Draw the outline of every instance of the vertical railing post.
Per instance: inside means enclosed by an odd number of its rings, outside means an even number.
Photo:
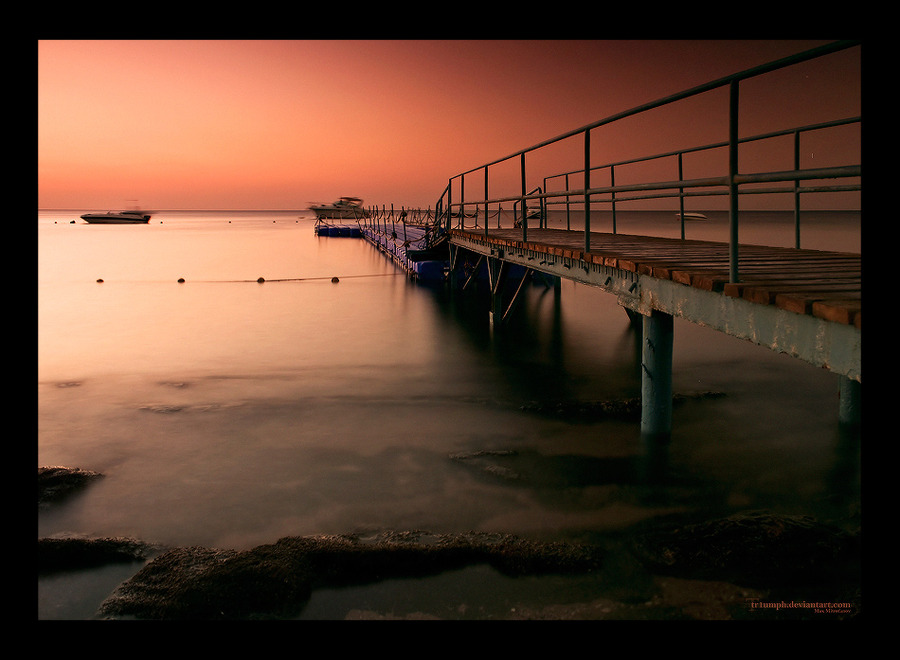
[[[448,232],[451,228],[452,216],[452,178],[448,181],[447,198],[447,228]]]
[[[527,213],[525,195],[526,197],[526,181],[525,158],[525,152],[522,152],[520,156],[521,186],[521,192],[522,196],[521,200],[522,208],[522,238],[523,242],[527,241]]]
[[[570,196],[568,193],[569,189],[569,175],[568,172],[565,176],[565,188],[567,193],[566,196],[566,229],[570,231]]]
[[[460,176],[460,209],[459,213],[460,225],[460,229],[465,230],[465,207],[464,180],[465,176],[464,174]]]
[[[590,130],[589,128],[584,131],[584,234],[584,244],[586,253],[590,251],[590,195],[588,191],[590,188]]]
[[[485,164],[484,173],[484,186],[485,208],[484,229],[485,237],[489,236],[488,235],[488,216],[489,218],[488,210],[489,188],[488,166]]]
[[[612,222],[612,233],[615,234],[617,233],[616,228],[616,208],[615,193],[614,189],[611,193],[611,200]],[[610,164],[610,185],[613,189],[615,186],[615,166]]]
[[[681,239],[685,240],[684,199],[684,187],[679,187],[679,207],[680,229]],[[677,157],[678,177],[679,182],[683,182],[683,154],[679,152]]]
[[[800,250],[800,203],[799,180],[793,180],[794,190],[793,196],[794,200],[795,241],[795,248]],[[800,169],[800,131],[794,131],[794,170],[797,171]]]
[[[739,94],[738,81],[734,80],[730,84],[729,115],[729,228],[729,276],[731,284],[739,282],[738,261],[738,187],[735,180],[738,172],[738,132]]]

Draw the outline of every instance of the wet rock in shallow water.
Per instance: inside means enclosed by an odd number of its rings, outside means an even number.
[[[518,481],[522,476],[517,472],[507,467],[496,464],[490,461],[498,457],[505,458],[516,456],[516,452],[505,450],[480,450],[474,452],[456,453],[450,455],[451,460],[459,462],[466,462],[479,470],[492,476],[511,481]]]
[[[77,468],[70,468],[58,466],[38,467],[38,506],[44,505],[61,499],[81,489],[90,482],[103,476],[102,474]]]
[[[514,575],[538,573],[591,571],[600,565],[599,551],[594,547],[555,543],[540,543],[500,534],[437,535],[421,532],[391,532],[365,539],[355,536],[290,537],[246,551],[221,550],[202,548],[177,548],[160,555],[117,589],[101,606],[100,616],[113,617],[129,616],[151,619],[236,619],[292,616],[300,611],[315,588],[369,583],[391,578],[436,575],[446,570],[486,562],[504,573]]]
[[[670,527],[641,535],[633,543],[633,551],[649,568],[666,574],[692,578],[729,580],[737,584],[756,585],[773,583],[795,584],[832,578],[858,564],[858,539],[848,532],[804,516],[789,516],[764,513],[747,513],[716,520]]]
[[[613,419],[623,421],[639,421],[641,417],[641,401],[640,397],[623,399],[613,399],[597,401],[576,401],[532,402],[521,405],[521,410],[546,416],[556,417],[575,422],[584,422],[597,421],[603,419]],[[711,391],[686,394],[673,394],[673,406],[677,406],[689,400],[702,400],[723,397],[724,393]]]
[[[117,537],[92,539],[86,538],[38,538],[38,564],[39,574],[68,570],[95,567],[113,563],[122,563],[143,561],[161,550],[158,546],[128,538]]]

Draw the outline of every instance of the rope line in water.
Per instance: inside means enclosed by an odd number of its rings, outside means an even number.
[[[404,273],[394,272],[392,273],[371,274],[340,276],[327,276],[292,278],[286,278],[266,279],[262,277],[254,280],[195,280],[196,283],[253,283],[276,282],[292,282],[307,281],[330,280],[336,283],[342,279],[386,277],[392,277],[400,275],[404,275]],[[186,283],[185,278],[178,278],[177,283]],[[104,283],[103,278],[97,278],[96,283]]]
[[[376,274],[356,275],[344,276],[340,278],[336,276],[330,277],[326,276],[299,278],[283,278],[267,280],[261,277],[256,280],[247,280],[221,281],[222,282],[280,282],[303,281],[328,280],[337,281],[340,279],[362,278],[373,277],[394,277],[403,273],[384,273],[382,274]]]

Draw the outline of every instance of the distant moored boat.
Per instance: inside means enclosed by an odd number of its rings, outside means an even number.
[[[685,220],[708,220],[707,216],[701,213],[697,212],[686,212],[684,213],[676,212],[675,217],[679,220],[683,218]]]
[[[342,197],[332,204],[313,204],[308,208],[315,213],[317,218],[336,219],[348,219],[369,217],[369,213],[363,208],[362,204],[363,200],[355,197]]]
[[[101,213],[87,213],[80,216],[85,221],[92,224],[133,224],[148,223],[152,215],[138,211],[127,211],[111,212]]]

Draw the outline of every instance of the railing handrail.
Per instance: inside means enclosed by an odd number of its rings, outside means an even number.
[[[710,177],[632,184],[622,184],[618,185],[544,192],[526,194],[467,201],[465,205],[482,205],[486,203],[542,199],[554,197],[593,195],[606,193],[704,187],[728,186],[732,179],[727,175]],[[741,184],[838,178],[861,176],[861,165],[824,168],[740,174],[733,177],[735,183]],[[616,198],[620,201],[628,201],[633,198]],[[726,194],[724,191],[710,194]]]
[[[859,45],[859,40],[841,40],[797,54],[789,56],[705,83],[681,92],[622,111],[522,149],[502,158],[497,159],[458,174],[455,178],[478,171],[560,141],[613,122],[681,100],[757,76]]]
[[[861,117],[853,117],[775,131],[744,138],[738,138],[737,126],[739,82],[747,79],[854,47],[861,43],[857,40],[841,40],[750,68],[615,114],[558,135],[451,177],[436,206],[436,223],[445,218],[449,230],[453,208],[471,205],[484,205],[486,213],[489,204],[509,201],[522,202],[523,210],[528,199],[540,199],[542,206],[551,198],[566,198],[567,216],[572,197],[583,197],[585,213],[585,251],[590,251],[590,211],[592,201],[602,203],[611,202],[613,211],[613,230],[615,234],[615,206],[617,202],[650,198],[646,196],[616,197],[617,193],[670,190],[674,192],[649,197],[682,197],[681,210],[683,214],[683,198],[692,194],[729,194],[730,236],[730,273],[734,282],[738,281],[737,256],[738,194],[764,192],[760,189],[740,190],[740,185],[779,182],[792,182],[792,188],[765,189],[765,192],[793,192],[795,201],[796,243],[799,248],[799,193],[837,190],[860,190],[861,186],[800,187],[801,180],[861,177],[861,165],[847,165],[836,167],[801,169],[799,162],[799,138],[802,133],[861,122]],[[594,129],[657,108],[726,86],[729,87],[729,138],[724,141],[596,166],[590,164],[590,132]],[[578,135],[584,137],[584,167],[543,178],[545,192],[526,194],[525,154]],[[794,134],[794,169],[776,172],[739,173],[737,167],[738,145],[759,140]],[[614,167],[664,158],[678,156],[678,180],[615,186]],[[720,176],[684,180],[682,176],[682,156],[686,153],[728,147],[728,173]],[[514,159],[519,157],[521,164],[521,194],[492,198],[488,193],[488,170],[492,166]],[[465,200],[464,188],[466,175],[484,171],[484,200]],[[610,168],[610,186],[590,186],[591,171]],[[566,176],[566,191],[546,191],[548,179]],[[568,175],[583,173],[584,181],[581,189],[568,189]],[[460,180],[460,202],[453,203],[453,182],[456,178]],[[593,195],[610,194],[609,200],[592,200]],[[690,190],[701,187],[721,189],[699,193]],[[527,218],[522,218],[523,241],[527,234]]]
[[[740,138],[737,143],[742,144],[799,133],[803,133],[862,122],[860,116],[852,117],[791,128]],[[591,166],[591,171],[601,170],[610,167],[616,167],[633,164],[690,153],[727,147],[730,143],[726,140],[699,146],[682,148],[648,156],[639,157],[597,165]],[[580,168],[543,177],[545,181],[570,174],[577,174],[584,171]]]

